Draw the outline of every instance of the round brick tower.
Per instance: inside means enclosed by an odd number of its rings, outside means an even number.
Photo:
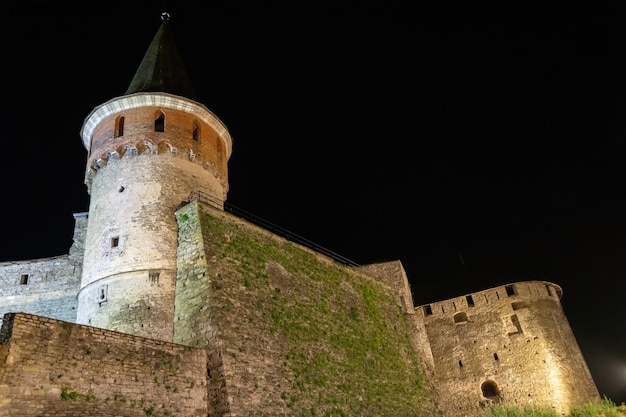
[[[82,140],[89,153],[85,180],[90,198],[82,280],[78,300],[77,323],[168,341],[173,338],[174,297],[176,278],[176,258],[178,231],[174,211],[193,194],[222,209],[228,190],[228,176],[227,163],[232,151],[232,140],[224,124],[204,106],[196,101],[196,95],[176,46],[168,15],[164,14],[162,22],[125,94],[96,107],[86,118],[81,131]]]

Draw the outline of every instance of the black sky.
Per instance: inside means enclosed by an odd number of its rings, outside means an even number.
[[[323,2],[216,0],[198,5],[190,1],[166,2],[178,43],[203,103],[227,125],[234,139],[228,203],[360,264],[401,259],[411,282],[416,306],[516,281],[548,280],[564,287],[562,303],[600,392],[619,404],[626,401],[626,333],[624,326],[626,259],[626,201],[624,188],[626,151],[626,4],[618,1],[510,2],[331,1]],[[100,7],[12,2],[0,12],[3,78],[0,118],[4,164],[0,164],[5,218],[0,261],[19,260],[66,254],[71,243],[74,213],[88,210],[88,196],[83,182],[86,154],[78,135],[84,119],[95,106],[124,93],[160,22],[163,1],[110,2]]]

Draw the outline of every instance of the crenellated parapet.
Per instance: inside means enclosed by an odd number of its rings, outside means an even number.
[[[89,159],[85,175],[85,183],[90,193],[92,181],[98,171],[107,166],[109,163],[121,160],[123,158],[130,158],[145,155],[165,155],[184,159],[199,165],[208,171],[226,187],[227,183],[224,164],[202,158],[202,154],[198,155],[191,146],[181,152],[178,148],[168,142],[164,141],[156,143],[146,140],[135,143],[125,143],[120,145],[114,149],[105,149],[102,153],[91,155]]]
[[[184,159],[201,166],[222,182],[223,187],[227,190],[227,162],[232,152],[232,138],[223,123],[204,106],[188,99],[164,93],[139,93],[116,98],[96,108],[85,120],[81,135],[84,144],[89,153],[85,177],[85,182],[90,190],[92,181],[98,171],[112,162],[123,158],[147,155],[162,155]]]
[[[417,307],[425,322],[429,323],[440,319],[449,320],[455,323],[466,321],[477,313],[494,312],[498,311],[504,314],[528,307],[529,303],[545,300],[555,300],[558,304],[563,294],[561,287],[556,284],[545,281],[526,281],[503,285],[498,287],[488,289],[442,301],[435,302]]]

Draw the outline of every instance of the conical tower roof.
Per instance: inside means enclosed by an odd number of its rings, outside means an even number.
[[[187,69],[177,46],[168,13],[162,13],[162,22],[147,50],[125,94],[126,95],[142,92],[164,92],[184,97],[198,102],[196,91],[190,79]]]

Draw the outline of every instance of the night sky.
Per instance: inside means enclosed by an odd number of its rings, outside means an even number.
[[[233,137],[228,205],[359,264],[400,259],[410,280],[416,306],[518,281],[547,280],[563,287],[562,304],[600,392],[617,403],[626,402],[626,284],[626,168],[626,3],[619,1],[507,2],[423,2],[416,0],[305,2],[292,1],[212,0],[199,7],[191,1],[166,2],[178,43],[202,102],[224,122]],[[79,135],[83,121],[93,108],[124,93],[159,25],[163,1],[108,1],[99,8],[12,1],[0,13],[3,73],[0,118],[3,162],[0,167],[4,219],[0,261],[22,260],[67,254],[72,241],[73,213],[88,211],[88,198],[84,180],[86,153]]]

